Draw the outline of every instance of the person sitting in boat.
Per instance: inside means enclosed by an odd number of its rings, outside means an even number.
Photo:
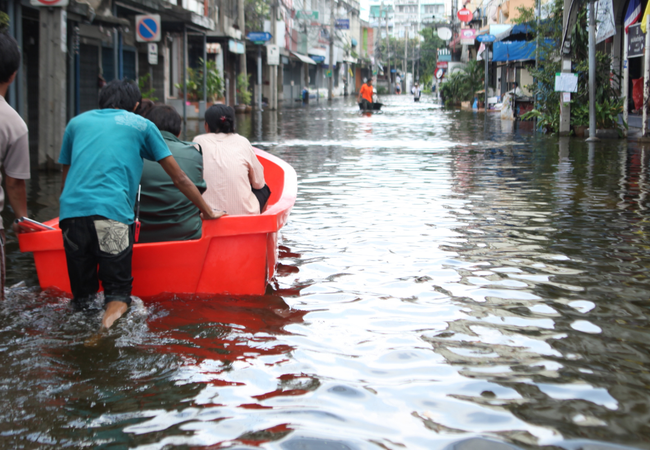
[[[65,130],[58,163],[62,165],[62,192],[60,198],[60,222],[74,306],[81,309],[87,309],[99,288],[99,280],[103,284],[105,309],[99,336],[126,312],[131,302],[134,207],[143,166],[143,159],[157,161],[174,182],[175,186],[199,208],[206,219],[215,219],[224,214],[209,207],[194,184],[180,168],[155,125],[149,121],[133,113],[142,99],[137,85],[127,79],[110,81],[99,93],[99,110],[90,110],[71,119]]]
[[[249,141],[235,132],[235,116],[233,108],[222,104],[215,104],[206,110],[204,126],[206,133],[195,137],[193,141],[201,146],[203,151],[204,175],[207,185],[207,190],[202,194],[209,207],[227,211],[228,215],[247,215],[260,214],[263,210],[270,195],[270,190],[265,183],[263,166],[257,158]]]
[[[184,195],[176,187],[161,165],[153,161],[145,160],[143,165],[139,214],[141,228],[138,242],[142,243],[199,239],[202,232],[202,222],[199,209]],[[166,144],[179,166],[201,193],[206,192],[206,184],[203,178],[203,159],[201,150],[191,143],[179,140],[182,119],[176,110],[170,105],[159,105],[154,107],[144,116],[159,129]]]
[[[358,96],[357,101],[360,105],[362,110],[372,110],[373,96],[372,77],[363,84],[359,92]]]

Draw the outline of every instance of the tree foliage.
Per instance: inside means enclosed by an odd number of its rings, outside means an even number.
[[[424,39],[420,47],[420,84],[424,86],[430,86],[433,80],[437,63],[438,49],[446,46],[443,40],[438,37],[437,30],[432,27],[427,27],[419,32]]]
[[[484,86],[484,69],[483,64],[473,60],[468,62],[464,68],[458,71],[452,72],[440,86],[440,92],[445,101],[445,105],[450,106],[465,101],[470,101],[474,99],[477,91],[481,90]]]

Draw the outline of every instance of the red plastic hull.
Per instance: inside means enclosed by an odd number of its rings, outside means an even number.
[[[202,236],[199,240],[138,244],[134,244],[133,259],[133,296],[148,297],[163,293],[185,293],[255,295],[264,295],[268,281],[274,276],[277,262],[277,233],[287,221],[296,198],[297,188],[297,178],[294,169],[282,160],[255,148],[258,158],[264,167],[266,181],[272,192],[265,213],[254,216],[226,216],[217,220],[204,222]],[[70,287],[62,238],[57,218],[46,222],[57,230],[18,235],[21,252],[33,252],[37,272],[41,288],[55,287],[70,294]]]

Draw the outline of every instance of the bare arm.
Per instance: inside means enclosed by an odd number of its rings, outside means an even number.
[[[225,214],[223,211],[213,211],[206,203],[197,188],[182,170],[172,156],[169,156],[158,161],[159,163],[172,180],[175,186],[191,201],[196,205],[203,214],[204,218],[209,219],[216,219]]]
[[[8,200],[15,214],[16,218],[27,217],[27,206],[26,183],[24,179],[17,179],[6,175],[6,192]],[[17,233],[24,231],[14,223],[12,227],[15,233]]]

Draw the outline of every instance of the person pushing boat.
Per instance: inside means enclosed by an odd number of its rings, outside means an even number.
[[[157,161],[171,178],[178,189],[200,209],[205,219],[216,219],[224,213],[212,210],[203,199],[198,189],[181,169],[168,148],[158,128],[151,122],[133,113],[142,99],[140,92],[135,83],[125,80],[112,80],[99,93],[99,110],[91,110],[73,118],[66,127],[58,163],[62,164],[62,192],[60,198],[60,222],[73,300],[73,304],[80,309],[87,309],[98,290],[100,280],[104,289],[105,312],[102,319],[100,333],[108,329],[131,305],[134,204],[143,168],[143,159]]]
[[[369,78],[362,86],[359,92],[357,100],[360,105],[361,109],[365,111],[368,110],[372,110],[373,96],[372,78]]]

